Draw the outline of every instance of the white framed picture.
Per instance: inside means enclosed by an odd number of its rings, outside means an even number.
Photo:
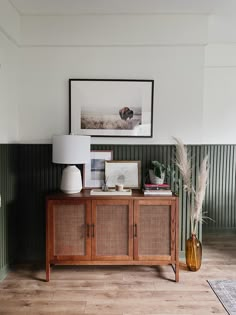
[[[85,164],[83,170],[83,184],[84,188],[97,188],[101,187],[104,183],[105,177],[105,161],[112,160],[113,152],[114,151],[108,150],[91,150],[90,155],[90,163]]]

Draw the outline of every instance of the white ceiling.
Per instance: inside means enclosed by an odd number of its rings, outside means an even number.
[[[8,0],[21,15],[68,15],[91,14],[106,14],[110,13],[119,14],[132,13],[136,14],[155,13],[182,13],[205,14],[221,14],[219,13],[228,14],[236,13],[236,0]]]

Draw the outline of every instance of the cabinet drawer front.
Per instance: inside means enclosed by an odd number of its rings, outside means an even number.
[[[54,228],[53,226],[54,233],[54,237],[53,252],[55,256],[75,256],[86,256],[86,208],[85,204],[57,204],[53,206],[54,222]]]

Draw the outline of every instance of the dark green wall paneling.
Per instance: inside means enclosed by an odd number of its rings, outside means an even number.
[[[17,220],[18,224],[17,229],[17,233],[18,237],[16,261],[20,262],[29,261],[36,261],[43,260],[45,255],[45,198],[47,193],[51,191],[55,191],[59,189],[62,169],[66,166],[52,163],[52,145],[42,145],[34,144],[32,145],[18,145],[18,205]]]
[[[43,259],[45,252],[45,196],[48,191],[55,190],[59,187],[61,173],[63,166],[55,165],[51,164],[51,145],[19,145],[18,151],[19,161],[19,188],[18,233],[19,237],[18,252],[18,260],[22,261],[27,260],[34,260]],[[215,221],[210,221],[204,226],[206,229],[213,228],[236,228],[235,214],[236,210],[235,197],[235,180],[236,146],[189,146],[189,150],[192,157],[193,174],[192,172],[193,181],[196,182],[197,172],[200,162],[207,153],[209,155],[210,167],[209,181],[205,198],[204,208],[208,213],[206,214]],[[145,179],[146,173],[152,160],[156,159],[174,166],[175,152],[174,146],[167,145],[93,145],[91,149],[98,150],[113,150],[113,159],[120,160],[142,160],[142,178]],[[180,249],[183,251],[185,247],[185,239],[190,234],[189,219],[189,211],[186,210],[191,201],[188,201],[182,186],[180,182],[180,222]],[[199,236],[201,237],[203,227],[199,226]]]
[[[45,253],[45,196],[50,191],[56,190],[59,186],[61,174],[63,166],[54,164],[52,164],[52,145],[18,145],[18,200],[19,204],[17,216],[18,227],[17,232],[19,236],[18,241],[18,249],[16,259],[17,261],[34,260],[42,260]]]
[[[48,192],[55,190],[59,187],[61,172],[64,166],[52,164],[51,160],[52,156],[51,145],[47,144],[42,145],[26,144],[27,145],[14,145],[17,149],[17,199],[14,192],[3,193],[11,200],[17,200],[17,209],[16,215],[17,223],[17,229],[13,232],[17,239],[17,250],[14,257],[18,261],[43,260],[45,255],[45,197]],[[209,178],[204,205],[204,210],[208,212],[207,215],[215,221],[209,221],[203,225],[203,230],[218,229],[236,229],[236,204],[235,200],[236,178],[236,145],[203,145],[199,146],[188,146],[192,157],[193,174],[192,172],[193,182],[196,182],[197,172],[200,162],[207,153],[209,155],[210,169]],[[98,150],[113,150],[113,159],[120,160],[142,160],[142,179],[145,179],[146,173],[152,160],[159,160],[166,164],[174,165],[175,147],[170,145],[93,145],[91,149]],[[180,249],[184,250],[186,237],[188,236],[190,231],[189,222],[189,212],[187,208],[192,201],[188,201],[181,183],[180,184],[179,196],[180,210],[180,214],[179,218],[180,226]],[[12,186],[15,174],[5,170],[3,159],[9,160],[10,151],[5,152],[7,146],[2,144],[0,154],[0,164],[1,170],[5,175],[1,177],[1,183],[8,181],[7,185],[3,184],[5,188],[9,185],[8,192]],[[5,265],[7,253],[6,240],[5,235],[9,234],[6,230],[6,211],[1,208],[1,227],[0,234],[4,236],[4,239],[1,238],[1,255],[0,259],[1,267]],[[202,228],[200,225],[199,230],[199,235],[202,236]],[[9,174],[11,178],[7,180]],[[8,147],[14,147],[13,144]]]
[[[16,169],[17,157],[17,146],[15,145],[0,144],[0,192],[1,196],[0,219],[0,280],[5,277],[9,264],[13,260],[15,252],[16,246],[16,205],[17,193],[16,189],[17,185]]]
[[[206,199],[205,197],[204,207],[208,212],[209,217],[213,219],[213,221],[208,221],[208,225],[203,225],[203,228],[207,230],[216,229],[236,229],[236,145],[213,145],[211,146],[203,146],[201,150],[209,156],[210,169],[209,176],[209,181],[206,193]]]

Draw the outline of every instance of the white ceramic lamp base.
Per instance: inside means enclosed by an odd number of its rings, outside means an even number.
[[[69,194],[77,193],[81,191],[82,187],[81,173],[79,169],[75,166],[67,166],[63,171],[62,176],[61,185],[60,187],[63,192]]]

